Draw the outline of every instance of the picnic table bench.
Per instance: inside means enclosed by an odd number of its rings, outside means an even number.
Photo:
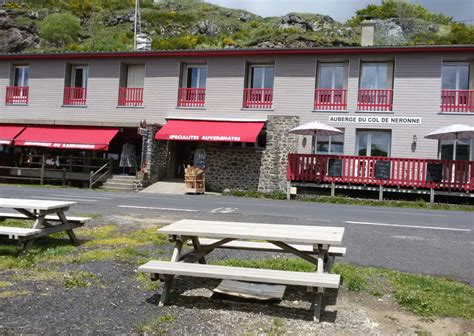
[[[320,317],[323,293],[325,288],[338,288],[340,283],[340,275],[328,273],[332,264],[330,260],[337,256],[345,255],[345,248],[334,246],[342,243],[344,228],[333,227],[289,225],[191,220],[181,220],[157,230],[158,232],[168,234],[175,247],[170,261],[150,261],[137,269],[141,272],[149,273],[152,279],[164,281],[164,285],[160,301],[161,306],[165,304],[169,295],[174,277],[179,276],[203,277],[272,284],[303,286],[308,288],[308,292],[312,293],[312,307],[315,321],[319,321]],[[205,257],[216,248],[225,248],[273,251],[291,253],[315,265],[315,272],[298,272],[211,265],[207,265]],[[185,251],[188,241],[192,249]],[[263,240],[267,242],[255,242],[251,240]]]
[[[31,228],[27,228],[6,226],[0,226],[0,235],[8,236],[9,239],[17,240],[24,245],[22,252],[26,253],[35,239],[59,232],[65,231],[75,246],[78,242],[73,229],[82,226],[91,218],[74,216],[68,217],[64,213],[73,205],[77,202],[68,202],[44,200],[31,200],[7,198],[0,198],[0,208],[13,209],[19,213],[0,213],[0,221],[8,219],[33,220],[34,222]]]

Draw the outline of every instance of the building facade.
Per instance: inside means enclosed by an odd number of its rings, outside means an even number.
[[[198,154],[206,171],[207,184],[211,190],[236,189],[254,189],[269,191],[286,188],[286,166],[289,153],[311,153],[365,156],[459,160],[474,160],[474,144],[472,140],[438,142],[424,138],[431,130],[454,123],[474,125],[474,46],[364,47],[312,49],[239,50],[120,53],[12,54],[0,54],[0,95],[6,98],[0,106],[0,127],[17,126],[24,132],[3,140],[2,150],[12,156],[17,147],[42,147],[96,151],[76,144],[93,142],[87,132],[61,147],[61,138],[52,137],[57,129],[71,135],[70,130],[117,130],[99,156],[121,159],[124,144],[131,143],[136,147],[137,168],[142,167],[150,176],[149,182],[182,176],[182,166],[195,163]],[[315,120],[331,125],[343,131],[344,135],[328,138],[297,137],[287,134],[291,128]],[[43,138],[18,139],[36,126],[43,126]],[[146,120],[147,131],[140,137],[136,133],[141,120]],[[53,138],[44,140],[45,133]],[[98,154],[87,154],[95,159]]]

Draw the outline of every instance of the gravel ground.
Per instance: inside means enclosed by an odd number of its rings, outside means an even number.
[[[95,276],[89,287],[66,289],[62,283],[53,281],[19,281],[8,289],[16,291],[18,295],[0,300],[0,335],[36,334],[40,335],[63,334],[131,334],[135,333],[193,335],[259,335],[263,334],[324,335],[348,335],[413,334],[417,331],[430,331],[436,334],[459,333],[474,331],[474,323],[455,319],[439,319],[435,321],[427,321],[402,310],[387,296],[381,299],[362,293],[356,293],[340,290],[336,305],[328,305],[320,323],[314,323],[309,308],[310,304],[301,288],[288,287],[283,302],[273,304],[231,300],[214,297],[212,291],[219,283],[215,280],[177,277],[169,305],[162,308],[158,307],[160,289],[152,289],[137,280],[136,264],[125,261],[107,260],[82,264],[69,264],[59,267],[59,271],[87,271]],[[100,225],[111,222],[129,228],[137,224],[143,224],[145,220],[126,216],[95,220],[93,225]],[[260,257],[268,254],[256,254],[252,252],[218,251],[212,256],[217,259]],[[0,281],[10,276],[12,271],[0,274]],[[146,225],[163,221],[147,218]],[[169,254],[171,245],[162,248]]]

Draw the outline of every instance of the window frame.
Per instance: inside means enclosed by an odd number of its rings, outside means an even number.
[[[206,89],[207,87],[208,72],[208,68],[207,64],[185,64],[184,67],[182,84],[181,88],[188,89]],[[188,87],[188,83],[189,75],[188,76],[189,69],[193,69],[191,68],[196,68],[198,69],[197,78],[197,84],[198,86],[194,88],[189,86]],[[206,74],[205,85],[204,87],[200,87],[201,81],[201,73],[203,68],[206,68]]]
[[[471,64],[468,62],[455,62],[443,61],[442,65],[441,74],[441,89],[444,90],[452,90],[456,91],[461,90],[470,90],[471,88]],[[456,67],[456,76],[455,87],[454,89],[444,88],[443,87],[443,77],[444,67]],[[461,66],[467,66],[467,89],[459,89],[460,70],[459,72],[459,70]]]
[[[248,73],[247,88],[252,89],[273,89],[274,87],[275,71],[275,64],[271,63],[256,63],[254,64],[249,64],[248,69]],[[264,69],[271,68],[273,69],[273,73],[272,84],[270,88],[266,88],[265,86],[266,76],[266,71],[263,71],[263,74],[260,87],[254,87],[253,84],[253,80],[254,74],[252,70],[256,68],[262,68]]]
[[[363,61],[360,63],[359,84],[359,90],[393,90],[393,85],[394,61]],[[376,88],[368,88],[362,87],[364,70],[364,67],[370,65],[382,65],[380,64],[386,65],[387,71],[386,77],[387,79],[386,88],[380,88],[380,84],[378,82],[379,78],[378,73],[378,69],[375,78],[376,80]]]
[[[318,149],[318,136],[313,136],[312,139],[312,145],[313,149],[312,150],[313,154],[322,155],[344,155],[345,143],[345,128],[336,128],[339,130],[343,132],[343,133],[338,135],[332,136],[327,136],[328,140],[329,150],[327,153],[322,152],[318,152],[317,147]],[[339,137],[342,136],[342,151],[339,153],[333,153],[332,148],[332,144],[334,136],[335,137]],[[326,138],[326,136],[323,137]]]
[[[12,66],[12,74],[10,84],[15,87],[28,87],[29,85],[29,74],[30,66],[26,64],[22,65],[23,64],[16,64]],[[15,85],[15,82],[17,78],[16,75],[16,69],[27,69],[27,76],[26,84],[28,85],[24,85],[25,83],[25,71],[22,71],[21,82],[22,80],[22,85]],[[19,80],[18,83],[20,83]]]
[[[441,160],[453,160],[453,161],[457,160],[457,148],[458,142],[463,140],[457,139],[455,140],[439,140],[438,143],[438,159]],[[453,157],[449,159],[442,159],[442,151],[443,141],[453,141]],[[468,160],[470,161],[474,160],[474,139],[462,139],[464,140],[468,140],[469,142],[469,156]]]
[[[391,157],[392,146],[392,142],[393,138],[391,129],[356,129],[356,131],[355,152],[356,156],[362,156],[369,157],[373,156],[372,153],[372,133],[374,132],[385,133],[389,134],[389,146],[387,154],[387,158]],[[360,141],[359,136],[360,132],[366,132],[368,133],[367,142],[367,154],[365,155],[360,155],[359,152],[360,151],[359,144]]]
[[[89,69],[88,65],[81,65],[71,64],[70,83],[70,87],[87,89],[88,85],[88,81]],[[82,77],[82,86],[75,86],[76,74],[76,70],[79,70],[77,69],[81,69],[83,70]]]
[[[319,62],[317,66],[316,90],[317,89],[337,90],[341,89],[340,90],[346,89],[347,84],[346,71],[347,65],[346,67],[346,62]],[[321,76],[322,72],[321,69],[325,67],[331,67],[335,68],[338,67],[342,67],[342,88],[335,88],[336,78],[336,71],[333,71],[331,82],[331,88],[323,88],[321,85]]]

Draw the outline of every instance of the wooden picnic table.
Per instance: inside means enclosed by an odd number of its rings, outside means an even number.
[[[31,245],[34,239],[52,234],[53,233],[65,231],[74,245],[78,243],[77,239],[73,230],[74,229],[83,225],[89,218],[81,217],[66,217],[65,212],[69,210],[70,206],[76,204],[76,202],[71,202],[44,200],[16,199],[11,198],[0,198],[0,208],[11,209],[18,213],[0,213],[0,220],[11,218],[16,219],[33,220],[34,222],[31,228],[27,228],[0,226],[0,235],[6,235],[11,239],[16,239],[23,243],[23,252],[26,252]]]
[[[321,301],[324,288],[339,288],[340,275],[330,274],[330,252],[331,246],[341,246],[345,228],[302,225],[290,225],[234,222],[192,220],[184,219],[166,226],[158,230],[159,233],[169,234],[171,241],[175,243],[173,254],[170,262],[152,261],[139,267],[139,271],[150,273],[153,280],[164,280],[164,286],[159,305],[165,304],[171,288],[174,275],[195,276],[267,283],[295,285],[305,285],[316,295],[313,303],[315,319],[319,320]],[[294,272],[284,271],[249,269],[224,266],[207,265],[204,257],[217,248],[226,248],[273,251],[276,249],[282,252],[290,253],[315,265],[315,273]],[[189,240],[192,244],[192,249],[185,252],[184,247]],[[255,240],[268,243],[256,243]],[[202,265],[191,264],[198,262]]]

